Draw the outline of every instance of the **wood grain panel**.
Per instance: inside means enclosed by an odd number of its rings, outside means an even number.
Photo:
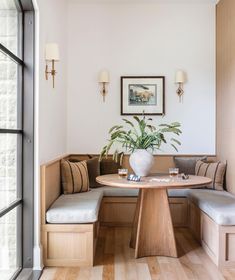
[[[93,264],[94,242],[94,230],[95,226],[93,224],[79,225],[56,225],[50,224],[42,227],[42,235],[43,253],[44,265],[51,266],[90,266]]]
[[[41,182],[41,223],[43,224],[47,223],[45,218],[46,212],[53,202],[58,198],[61,193],[61,186],[60,165],[60,160],[68,158],[68,155],[65,155],[47,163],[41,166],[41,176],[40,174]]]
[[[216,35],[217,39],[216,43],[217,71],[216,77],[217,83],[217,136],[217,155],[220,160],[227,160],[227,164],[226,183],[228,191],[235,194],[235,175],[234,171],[235,167],[235,150],[234,146],[235,138],[235,128],[234,124],[235,116],[235,112],[234,108],[235,100],[234,90],[235,86],[235,32],[234,34],[235,26],[235,0],[220,0],[217,6],[216,27]]]
[[[188,213],[188,199],[186,198],[178,198],[170,197],[169,200],[171,213],[173,224],[174,226],[179,227],[187,227],[188,225],[188,218],[189,220]]]
[[[195,238],[200,242],[201,242],[201,212],[199,208],[191,202],[189,202],[189,227]]]
[[[111,226],[132,226],[136,205],[137,197],[103,197],[100,213],[100,221],[102,225]],[[179,227],[188,227],[188,202],[187,198],[178,198],[170,197],[169,200],[172,219],[174,226]]]
[[[133,219],[136,206],[137,197],[104,197],[102,201],[102,203],[100,213],[100,222],[104,225],[127,226],[131,226],[132,224]]]
[[[205,214],[203,213],[201,213],[201,240],[204,244],[203,245],[204,248],[206,245],[209,254],[210,254],[212,258],[216,259],[219,253],[219,226]]]
[[[151,170],[151,173],[168,173],[170,167],[175,167],[174,160],[174,156],[172,155],[154,155],[154,162],[153,166]],[[75,160],[85,160],[89,158],[88,155],[80,154],[73,154],[69,156],[70,159]],[[130,171],[129,172],[133,173],[133,171],[129,163],[129,155],[124,155],[123,160],[123,167],[128,169]],[[215,161],[216,157],[212,155],[208,155],[208,159],[213,161],[214,159]],[[191,157],[196,155],[178,155],[176,156],[183,157]],[[94,154],[90,154],[90,156],[97,157],[100,155]],[[195,156],[199,156],[201,155],[197,155]],[[204,156],[206,155],[202,155],[200,156]]]
[[[135,252],[135,257],[139,258],[140,257],[156,255],[177,257],[177,252],[174,233],[170,210],[167,195],[167,191],[163,189],[141,189],[141,191],[138,198],[139,202],[136,209],[136,214],[137,230],[135,225],[133,228],[133,231],[131,243],[132,247],[134,244]]]
[[[227,236],[227,249],[228,247],[227,256],[227,260],[231,261],[235,261],[235,233],[228,233]]]

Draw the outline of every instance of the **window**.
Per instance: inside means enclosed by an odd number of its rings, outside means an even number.
[[[33,6],[31,1],[9,0],[1,0],[0,3],[0,280],[14,279],[23,267],[32,267],[33,235],[33,35],[34,21]]]

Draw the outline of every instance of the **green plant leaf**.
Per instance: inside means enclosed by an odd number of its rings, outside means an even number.
[[[181,142],[174,138],[171,138],[171,141],[173,141],[179,145],[181,145]]]
[[[130,121],[126,119],[123,119],[123,121],[124,121],[131,126],[134,127],[134,124]]]

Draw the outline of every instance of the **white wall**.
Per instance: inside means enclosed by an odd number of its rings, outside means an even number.
[[[67,127],[66,119],[67,115],[66,106],[67,99],[66,88],[67,46],[66,42],[67,34],[67,0],[35,0],[34,4],[36,12],[36,34],[35,45],[36,49],[35,62],[36,67],[35,76],[35,196],[34,219],[35,224],[34,229],[34,269],[39,269],[42,267],[40,241],[40,165],[45,162],[66,153],[66,133]],[[52,88],[52,80],[46,81],[44,73],[45,69],[44,49],[47,42],[55,42],[59,44],[61,61],[56,64],[56,69],[58,73],[56,76],[55,89]]]
[[[163,122],[180,121],[182,125],[183,134],[181,138],[182,146],[180,150],[180,154],[215,154],[215,6],[211,3],[190,3],[166,4],[162,3],[132,4],[105,3],[91,4],[80,3],[75,0],[70,0],[68,14],[68,65],[67,108],[68,112],[67,121],[67,148],[69,152],[90,153],[98,153],[106,141],[108,128],[121,122],[120,109],[120,75],[166,75],[166,117],[154,117],[157,123]],[[188,82],[185,86],[184,104],[179,103],[175,92],[174,75],[177,68],[183,69],[187,72]],[[104,68],[110,71],[111,81],[107,98],[105,103],[102,102],[97,81],[98,72]],[[164,147],[164,153],[174,153],[170,147]]]
[[[39,87],[39,146],[40,164],[62,154],[66,152],[66,118],[67,114],[66,107],[67,100],[66,87],[66,81],[67,45],[67,0],[38,0],[39,8]],[[44,72],[45,68],[44,49],[47,42],[54,42],[58,43],[60,51],[60,62],[56,62],[56,69],[58,73],[56,76],[55,85],[55,89],[52,88],[52,80],[46,81]]]

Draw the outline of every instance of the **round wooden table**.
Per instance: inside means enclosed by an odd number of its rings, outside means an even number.
[[[135,256],[136,258],[148,256],[165,256],[176,257],[178,256],[174,233],[168,198],[167,189],[191,188],[206,185],[212,183],[210,178],[190,175],[189,179],[185,180],[178,177],[176,178],[171,178],[168,176],[157,176],[143,177],[140,182],[129,181],[125,178],[120,178],[118,174],[111,174],[97,177],[96,180],[100,183],[107,186],[122,188],[131,188],[140,189],[137,202],[133,224],[130,246],[135,249]]]

